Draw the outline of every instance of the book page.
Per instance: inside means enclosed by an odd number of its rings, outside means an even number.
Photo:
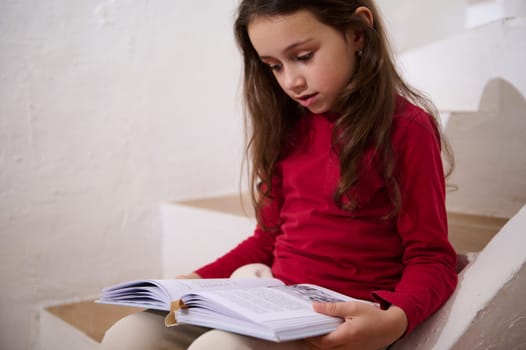
[[[324,315],[313,311],[312,302],[337,302],[356,301],[374,304],[370,302],[352,298],[325,288],[308,284],[299,284],[287,286],[269,287],[207,291],[200,291],[188,294],[181,298],[186,307],[178,310],[175,316],[176,322],[185,323],[220,329],[274,341],[285,341],[304,338],[328,333],[334,330],[344,321],[340,318]]]
[[[236,288],[248,288],[262,286],[279,286],[284,284],[280,280],[267,278],[240,278],[238,279],[184,279],[162,280],[139,280],[122,283],[103,289],[101,296],[97,302],[103,303],[133,306],[169,311],[170,307],[172,301],[177,300],[183,295],[193,291],[210,290],[216,290]]]
[[[237,289],[198,292],[183,296],[182,300],[190,309],[194,306],[209,308],[219,313],[230,313],[235,317],[241,317],[256,322],[262,322],[290,318],[310,316],[318,318],[329,317],[316,313],[312,308],[312,301],[329,302],[350,301],[355,299],[318,286],[303,284],[289,286],[284,286],[268,288],[262,287],[257,288]]]
[[[185,294],[195,291],[212,290],[219,290],[245,288],[260,287],[265,287],[284,286],[283,282],[274,278],[238,278],[232,279],[229,278],[225,279],[188,279],[166,280],[159,280],[160,284],[164,287],[171,297],[171,301],[178,299]]]

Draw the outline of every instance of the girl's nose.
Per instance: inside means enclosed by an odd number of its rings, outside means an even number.
[[[304,89],[306,85],[306,81],[303,75],[298,72],[293,70],[289,70],[286,74],[284,83],[284,87],[288,90],[293,92],[297,94],[301,93]]]

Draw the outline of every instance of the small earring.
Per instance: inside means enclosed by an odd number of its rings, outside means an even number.
[[[363,55],[363,50],[358,50],[356,53],[357,57],[360,57],[360,59]]]

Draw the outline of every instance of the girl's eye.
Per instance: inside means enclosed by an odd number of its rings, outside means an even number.
[[[280,64],[268,64],[269,68],[273,71],[275,72],[279,72],[282,68],[282,65]]]
[[[296,60],[297,59],[299,61],[305,62],[310,60],[313,56],[313,53],[311,52],[308,53],[303,55],[297,56]]]

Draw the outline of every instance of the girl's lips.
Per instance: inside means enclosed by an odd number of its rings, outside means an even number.
[[[298,102],[305,107],[307,107],[311,105],[315,99],[318,93],[314,93],[312,94],[304,95],[300,97],[296,98],[300,101]]]

